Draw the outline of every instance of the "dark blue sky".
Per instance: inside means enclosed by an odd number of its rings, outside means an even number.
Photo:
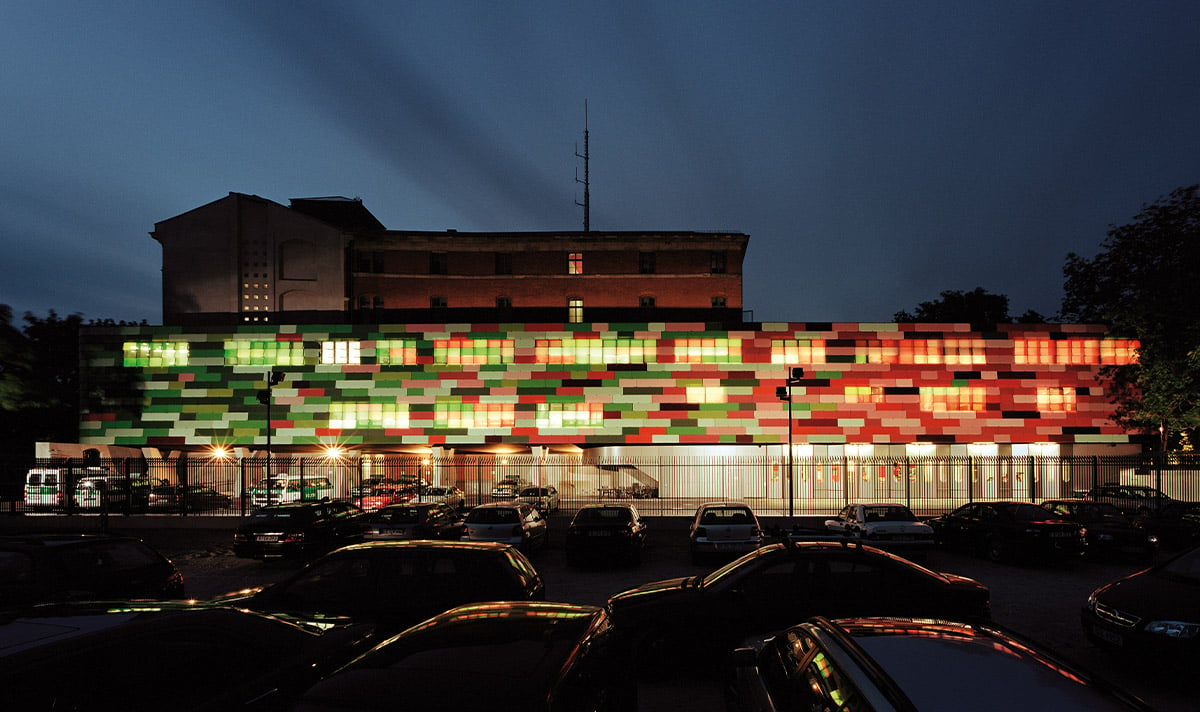
[[[155,223],[237,191],[276,200],[333,195],[360,197],[389,229],[581,230],[581,160],[585,99],[589,105],[592,230],[733,230],[751,234],[743,297],[757,320],[886,321],[949,288],[1008,294],[1011,312],[1058,312],[1066,253],[1095,254],[1111,225],[1128,223],[1143,205],[1200,178],[1200,2],[655,2],[100,3],[11,0],[0,5],[0,256],[0,301],[21,313],[82,313],[84,317],[160,321],[160,250],[148,234]]]

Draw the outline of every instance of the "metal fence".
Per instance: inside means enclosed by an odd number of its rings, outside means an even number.
[[[463,489],[469,506],[492,499],[492,488],[505,481],[530,486],[553,486],[559,491],[564,510],[599,501],[631,501],[647,516],[689,515],[701,501],[744,500],[765,516],[832,513],[853,501],[902,502],[921,515],[937,514],[973,500],[1004,499],[1035,502],[1079,495],[1102,483],[1152,486],[1173,499],[1200,501],[1200,456],[1175,457],[1165,461],[1140,457],[1053,457],[823,458],[737,457],[659,457],[606,459],[552,454],[545,456],[460,456],[442,459],[395,455],[373,455],[347,459],[280,456],[229,460],[186,457],[173,459],[47,460],[4,463],[0,483],[0,511],[7,513],[213,515],[242,516],[260,504],[291,499],[345,498],[355,500],[388,483],[410,486],[447,485]],[[276,487],[262,486],[270,472]]]

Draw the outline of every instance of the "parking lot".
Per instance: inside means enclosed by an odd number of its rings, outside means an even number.
[[[1085,560],[1066,565],[1036,564],[999,564],[950,551],[937,550],[928,556],[927,567],[975,578],[990,587],[994,620],[1057,652],[1060,656],[1142,697],[1156,709],[1171,712],[1196,709],[1197,690],[1189,675],[1195,662],[1169,666],[1113,655],[1088,643],[1080,627],[1078,611],[1092,589],[1143,568],[1135,562]],[[232,556],[232,530],[239,518],[179,518],[112,517],[109,529],[142,537],[174,560],[184,575],[189,596],[202,599],[243,588],[273,583],[296,569],[294,564],[266,563]],[[561,542],[570,517],[564,513],[551,516],[550,544],[530,557],[546,581],[548,600],[601,605],[609,596],[649,581],[702,574],[717,564],[693,565],[687,552],[687,517],[651,517],[648,548],[640,566],[568,568]],[[722,709],[720,681],[684,680],[639,690],[642,710],[678,709],[685,704],[692,710]],[[0,530],[48,529],[70,524],[72,528],[98,529],[98,518],[75,517],[68,523],[58,516],[26,517],[0,517]]]

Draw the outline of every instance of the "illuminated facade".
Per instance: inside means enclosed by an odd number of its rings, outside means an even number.
[[[713,446],[757,448],[788,443],[787,408],[775,395],[791,367],[802,367],[805,373],[793,390],[793,442],[809,454],[1027,455],[1042,447],[1063,455],[1120,454],[1139,451],[1111,418],[1113,407],[1098,375],[1102,366],[1125,364],[1136,358],[1135,342],[1108,338],[1100,327],[1064,325],[1002,325],[984,333],[963,325],[899,324],[744,324],[736,328],[712,328],[704,323],[491,324],[326,325],[322,326],[272,325],[191,328],[138,326],[87,328],[83,338],[84,389],[82,443],[157,447],[166,450],[202,450],[219,445],[261,449],[270,428],[275,448],[308,453],[323,445],[345,445],[361,452],[415,452],[438,448],[458,452],[573,451],[634,446],[667,447],[698,454]],[[286,372],[283,382],[275,387],[271,423],[258,397],[270,369]]]

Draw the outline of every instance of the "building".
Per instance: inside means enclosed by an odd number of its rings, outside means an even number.
[[[780,464],[801,458],[816,465],[804,496],[833,495],[840,477],[866,462],[879,482],[900,478],[901,463],[941,456],[1010,464],[985,480],[1022,479],[1023,459],[1135,454],[1141,449],[1116,423],[1100,369],[1136,359],[1136,342],[1109,337],[1100,326],[855,323],[758,323],[742,319],[741,287],[747,236],[727,233],[434,233],[385,230],[356,199],[293,200],[290,208],[253,196],[233,195],[158,224],[152,236],[164,245],[164,326],[88,327],[82,341],[83,401],[81,444],[97,448],[152,447],[164,452],[201,453],[235,447],[248,458],[264,451],[307,456],[328,448],[349,449],[362,459],[399,453],[431,455],[443,461],[478,454],[623,462],[635,457],[741,457],[766,463],[760,472],[706,472],[740,495],[780,496]],[[671,478],[673,494],[687,496],[713,490],[689,476]],[[633,480],[657,489],[666,478],[631,467]]]

